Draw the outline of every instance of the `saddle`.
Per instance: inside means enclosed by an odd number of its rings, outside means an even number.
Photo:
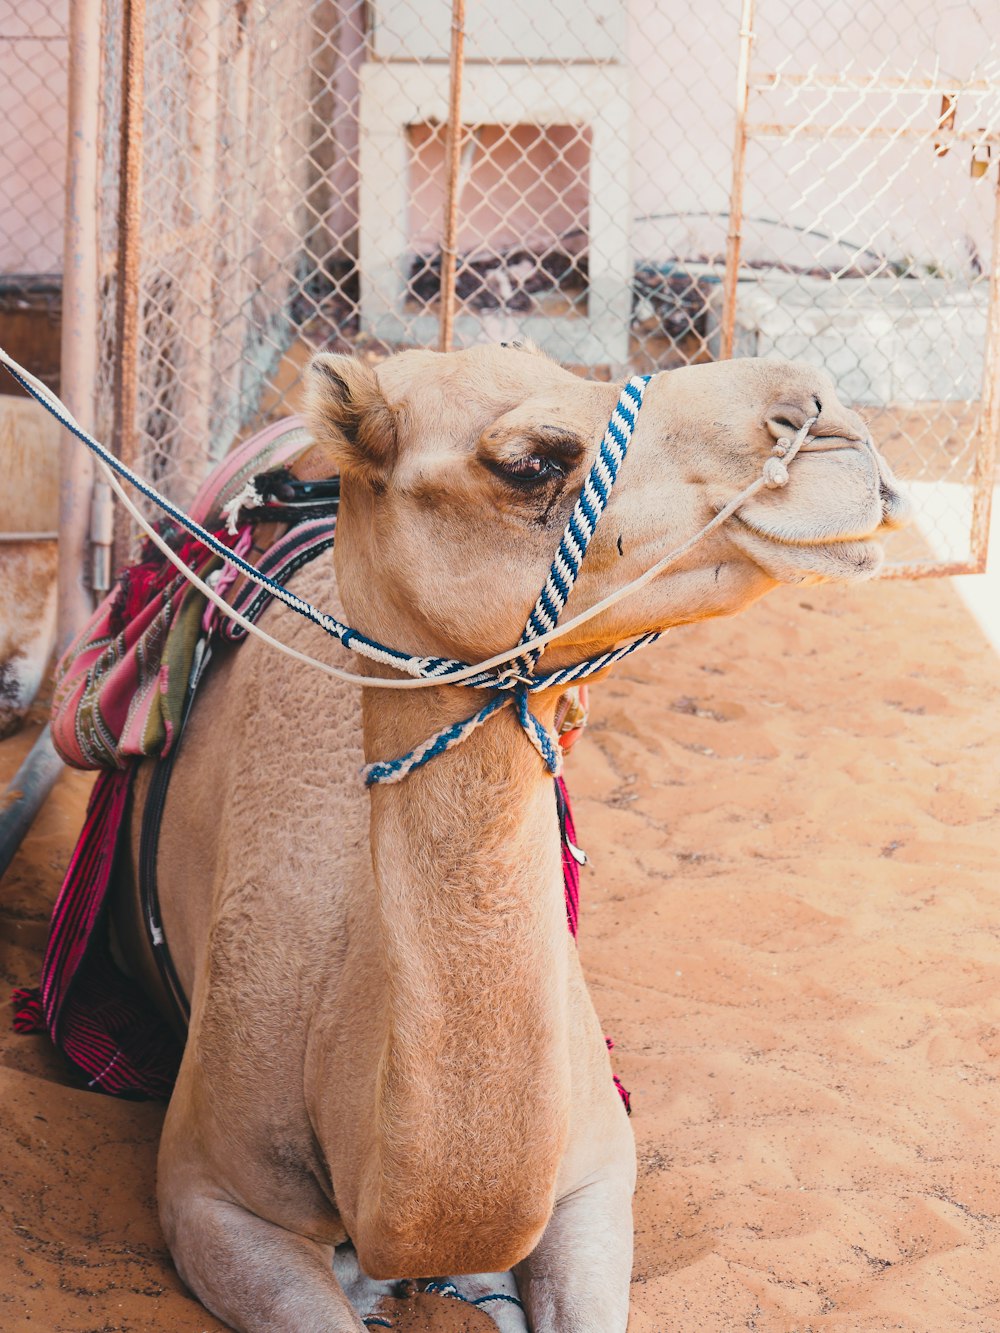
[[[179,734],[197,642],[210,632],[205,598],[148,542],[137,563],[125,569],[57,665],[51,724],[54,745],[67,764],[84,769],[123,768],[131,759],[169,754]],[[295,538],[267,563],[280,566],[286,579],[299,563],[288,564],[289,545],[300,557],[308,546],[313,556],[331,544],[340,482],[326,459],[327,478],[316,476],[324,464],[323,450],[313,444],[300,418],[289,418],[253,436],[223,461],[204,483],[191,508],[191,515],[236,551],[256,553],[261,561],[291,528]],[[223,577],[223,561],[183,532],[166,535],[176,554],[204,580],[215,584]],[[243,498],[254,500],[254,522],[240,522]],[[227,620],[222,631],[235,642],[246,632]],[[245,592],[241,581],[229,583],[231,605]],[[257,600],[251,593],[243,598],[238,609]],[[259,616],[267,597],[253,609]]]

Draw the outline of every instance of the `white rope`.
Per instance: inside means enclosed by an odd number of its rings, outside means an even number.
[[[462,683],[521,657],[526,649],[523,643],[475,664],[436,677],[412,679],[386,679],[343,670],[281,642],[237,612],[179,558],[130,499],[112,468],[98,456],[97,460],[111,486],[135,521],[176,569],[219,609],[220,613],[282,653],[346,682],[369,688],[417,689]],[[541,652],[547,645],[598,616],[649,583],[725,522],[732,514],[764,487],[773,488],[787,484],[787,466],[809,438],[808,433],[816,418],[807,420],[792,440],[778,443],[764,465],[762,475],[729,501],[708,523],[643,573],[582,612],[531,640],[532,653]],[[28,383],[56,414],[87,436],[60,399],[0,347],[0,361]],[[405,670],[386,654],[387,664]],[[409,662],[422,663],[425,659],[412,657]],[[271,591],[268,584],[255,579],[266,590]]]

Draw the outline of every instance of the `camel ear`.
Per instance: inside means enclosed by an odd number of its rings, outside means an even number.
[[[323,467],[329,462],[328,476],[339,471],[356,476],[373,486],[383,485],[396,459],[397,443],[395,419],[381,392],[374,370],[351,356],[320,354],[313,358],[307,372],[304,414],[315,441],[310,462],[311,470],[322,459]]]

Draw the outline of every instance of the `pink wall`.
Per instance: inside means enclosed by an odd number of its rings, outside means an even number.
[[[568,232],[586,228],[589,184],[589,132],[570,125],[500,127],[487,124],[465,132],[462,149],[462,183],[459,196],[459,252],[467,256],[524,246],[542,250],[571,242]],[[410,127],[410,233],[415,250],[428,254],[440,246],[444,193],[444,127],[421,124]]]

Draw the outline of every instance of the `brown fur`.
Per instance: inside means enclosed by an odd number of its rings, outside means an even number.
[[[359,1330],[362,1326],[331,1272],[329,1247],[349,1235],[372,1276],[434,1275],[515,1266],[534,1333],[623,1333],[627,1318],[634,1152],[602,1037],[566,927],[552,783],[508,711],[401,784],[363,792],[361,763],[395,756],[473,709],[482,697],[453,687],[408,692],[367,689],[362,695],[251,642],[216,663],[182,745],[163,823],[159,872],[165,927],[193,1008],[189,1041],[162,1139],[159,1192],[164,1230],[182,1276],[212,1311],[240,1330]],[[493,347],[450,355],[401,353],[372,372],[343,358],[321,358],[313,380],[308,417],[345,474],[334,563],[309,566],[295,578],[295,591],[391,645],[474,661],[516,643],[616,397],[615,387],[581,381],[534,353]],[[572,661],[638,632],[738,610],[784,579],[863,577],[877,567],[878,548],[866,539],[904,503],[859,444],[864,424],[839,404],[828,377],[803,365],[745,361],[675,372],[652,383],[632,448],[569,605],[575,612],[642,571],[756,476],[789,412],[811,415],[818,394],[822,447],[796,461],[787,490],[763,495],[670,572],[545,654],[545,667]],[[586,444],[582,458],[563,448],[566,473],[539,490],[511,487],[489,462],[575,438]],[[292,644],[358,670],[353,658],[282,607],[272,608],[267,628]],[[536,712],[550,723],[556,699],[540,696]]]

